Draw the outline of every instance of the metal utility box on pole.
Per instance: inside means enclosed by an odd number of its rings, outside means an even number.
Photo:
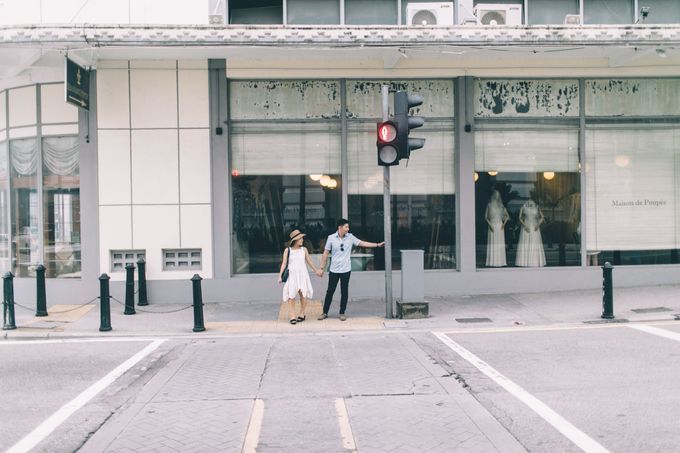
[[[429,304],[424,301],[424,250],[401,250],[401,298],[397,303],[397,317],[401,319],[414,319],[429,317]]]

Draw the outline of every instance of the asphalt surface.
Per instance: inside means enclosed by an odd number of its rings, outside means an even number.
[[[193,333],[183,308],[160,304],[149,308],[169,313],[113,314],[113,332],[97,332],[98,312],[92,307],[48,318],[19,317],[19,329],[5,332],[5,341],[0,341],[0,384],[5,391],[0,409],[0,450],[57,452],[206,451],[433,452],[674,451],[680,442],[678,364],[680,353],[679,288],[668,286],[620,290],[615,308],[616,323],[602,321],[596,292],[478,296],[432,301],[429,319],[393,320],[381,318],[381,301],[351,301],[347,323],[334,316],[316,322],[312,303],[305,323],[292,327],[278,304],[217,304],[206,306],[206,332]]]

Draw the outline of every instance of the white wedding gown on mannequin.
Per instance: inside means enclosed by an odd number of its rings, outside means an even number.
[[[487,244],[486,263],[486,267],[501,267],[507,265],[506,258],[505,235],[503,225],[505,209],[501,203],[497,203],[489,202],[487,209],[487,216],[489,223],[492,228],[488,228]]]
[[[522,227],[517,247],[516,266],[525,267],[538,267],[545,266],[546,262],[541,233],[539,228],[541,215],[538,207],[531,199],[525,203],[520,212],[520,218],[529,231]]]

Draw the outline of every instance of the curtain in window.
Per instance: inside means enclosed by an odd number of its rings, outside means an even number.
[[[66,176],[78,174],[79,166],[79,143],[77,137],[51,137],[43,140],[43,162],[47,170],[52,174],[60,176]]]
[[[587,249],[591,251],[612,250],[658,250],[679,248],[680,228],[680,128],[673,126],[622,125],[591,128],[586,132],[586,144],[588,151],[586,163]]]
[[[578,130],[533,130],[478,130],[475,136],[475,170],[480,171],[526,172],[541,172],[545,171],[560,172],[578,172],[579,168],[578,145]]]
[[[14,140],[10,141],[10,148],[12,167],[17,174],[23,176],[35,175],[37,170],[38,155],[37,152],[37,140],[33,138],[29,139]]]
[[[424,128],[415,130],[411,135],[427,139],[423,149],[412,151],[409,161],[401,161],[399,166],[390,167],[391,193],[395,195],[406,194],[454,194],[455,181],[454,166],[454,136],[452,122],[433,122],[427,122]],[[353,123],[348,130],[348,170],[347,181],[349,194],[383,194],[383,167],[377,166],[376,142],[376,123]]]
[[[232,171],[240,175],[282,175],[339,174],[341,167],[341,152],[340,125],[336,123],[252,124],[236,124],[232,129]]]

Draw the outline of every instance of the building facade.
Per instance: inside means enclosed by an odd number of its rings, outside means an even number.
[[[190,297],[189,277],[202,275],[205,300],[277,300],[276,275],[289,230],[299,228],[307,232],[307,246],[318,259],[338,217],[349,218],[355,236],[375,242],[383,238],[382,168],[376,164],[376,122],[381,118],[380,85],[420,94],[425,101],[416,111],[427,123],[415,133],[427,143],[391,171],[394,293],[400,288],[399,249],[424,249],[426,296],[598,287],[604,261],[615,264],[616,284],[634,285],[675,283],[680,267],[680,66],[680,3],[669,0],[528,0],[433,2],[338,0],[287,0],[254,2],[158,3],[65,2],[59,10],[39,2],[0,5],[0,89],[0,271],[15,273],[19,292],[31,290],[37,264],[45,264],[51,301],[72,301],[74,294],[96,295],[99,274],[106,273],[120,283],[127,263],[145,258],[151,300],[184,301]],[[354,299],[384,296],[384,256],[379,249],[357,250],[352,259]],[[63,101],[65,56],[90,70],[90,109],[85,111]]]

